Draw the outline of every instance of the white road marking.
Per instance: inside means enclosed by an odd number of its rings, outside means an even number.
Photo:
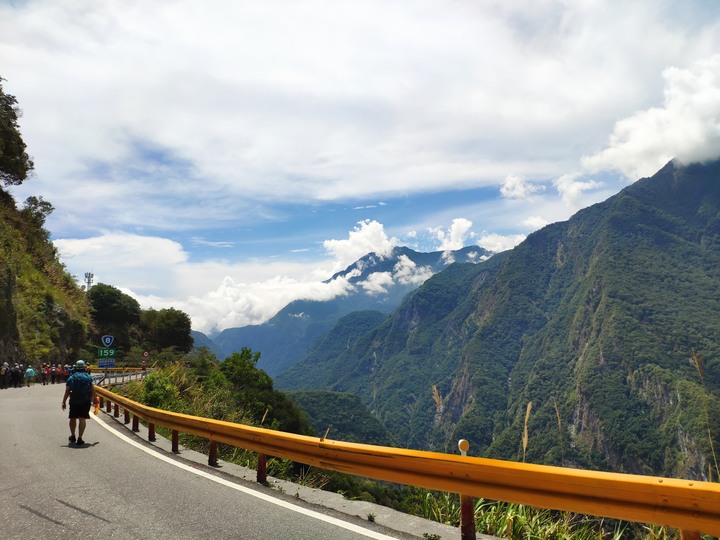
[[[103,421],[91,414],[93,419],[104,428],[121,439],[156,458],[189,472],[263,500],[290,510],[328,523],[377,540],[397,540],[397,538],[385,535],[323,514],[315,511],[304,508],[245,487],[176,461],[135,441],[109,426]]]

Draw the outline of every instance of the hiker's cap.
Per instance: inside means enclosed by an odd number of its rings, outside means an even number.
[[[75,367],[84,368],[85,366],[85,362],[82,360],[77,360],[75,364]]]

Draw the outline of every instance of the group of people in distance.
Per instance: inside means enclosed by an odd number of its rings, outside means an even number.
[[[52,364],[42,363],[39,369],[35,369],[32,365],[25,366],[20,363],[9,364],[8,362],[4,362],[0,368],[0,389],[17,388],[24,386],[30,386],[39,380],[43,385],[59,383],[65,382],[70,375],[72,370],[70,365]]]

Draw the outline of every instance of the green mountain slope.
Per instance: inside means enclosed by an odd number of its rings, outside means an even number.
[[[366,408],[358,396],[353,394],[322,391],[293,391],[286,394],[306,415],[317,436],[342,441],[388,446],[395,443],[380,422]]]
[[[335,359],[335,367],[311,377],[313,365],[305,361],[302,388],[326,388],[357,393],[388,429],[409,447],[452,450],[458,438],[468,438],[474,455],[629,472],[700,478],[718,475],[709,438],[720,449],[720,263],[720,162],[684,167],[670,163],[650,179],[642,179],[606,201],[581,211],[566,222],[553,224],[537,232],[512,251],[477,265],[455,265],[428,280],[382,323],[364,335]],[[691,360],[694,349],[700,354],[703,378]],[[521,442],[529,403],[527,447]]]
[[[11,195],[0,189],[0,306],[0,353],[3,361],[31,364],[37,366],[39,362],[50,362],[65,361],[76,356],[85,343],[85,336],[90,323],[89,308],[84,295],[58,260],[54,247],[48,240],[48,233],[43,227],[44,220],[41,215],[34,213],[28,205],[18,210]]]

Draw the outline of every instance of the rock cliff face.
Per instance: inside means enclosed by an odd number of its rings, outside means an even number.
[[[347,391],[359,394],[386,427],[409,447],[453,451],[458,438],[469,439],[473,455],[619,471],[705,479],[718,474],[712,450],[720,447],[720,293],[720,162],[682,167],[671,162],[652,178],[640,180],[606,201],[580,211],[567,222],[553,224],[533,234],[517,248],[478,264],[454,265],[427,281],[380,324],[357,338],[350,347],[332,359],[309,358],[296,366],[302,378],[280,377],[281,385]],[[690,360],[694,349],[702,359],[702,375]],[[522,435],[527,424],[528,447],[522,449]],[[528,403],[533,405],[526,421]]]

